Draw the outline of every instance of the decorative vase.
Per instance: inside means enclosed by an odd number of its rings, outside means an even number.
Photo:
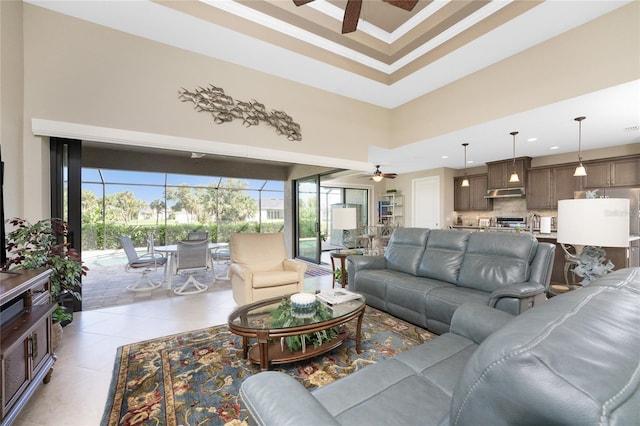
[[[52,335],[51,339],[52,345],[52,350],[55,351],[59,345],[62,337],[63,332],[63,328],[61,322],[57,321],[59,322],[56,322],[52,323]]]

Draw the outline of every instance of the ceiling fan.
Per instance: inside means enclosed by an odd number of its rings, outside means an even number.
[[[374,182],[379,182],[383,180],[383,178],[391,179],[395,179],[397,175],[396,173],[382,173],[380,170],[380,165],[375,165],[376,169],[370,179],[376,181]]]
[[[356,30],[361,10],[362,0],[347,0],[347,4],[345,9],[342,28],[342,34],[350,33]],[[381,0],[383,1],[397,7],[410,11],[414,8],[418,1],[419,0]],[[314,0],[293,0],[293,2],[297,7],[311,2]]]

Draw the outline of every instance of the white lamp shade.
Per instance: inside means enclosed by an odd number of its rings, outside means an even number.
[[[557,242],[576,245],[608,247],[627,247],[629,243],[629,229],[630,219],[629,214],[630,208],[629,199],[613,198],[597,198],[593,199],[575,199],[558,201]]]
[[[356,208],[332,208],[332,228],[335,229],[348,230],[357,228],[357,212]]]

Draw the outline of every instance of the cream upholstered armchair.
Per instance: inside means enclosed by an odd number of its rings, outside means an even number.
[[[304,275],[307,267],[305,263],[287,258],[284,236],[282,233],[233,233],[230,237],[229,245],[231,261],[229,273],[231,279],[233,296],[238,306],[275,296],[299,292],[303,290],[304,284]]]

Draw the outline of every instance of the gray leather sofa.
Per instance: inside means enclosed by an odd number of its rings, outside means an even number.
[[[489,306],[516,315],[546,299],[545,295],[549,285],[554,259],[555,245],[548,243],[540,243],[530,234],[519,234],[507,232],[471,232],[456,230],[432,230],[420,228],[398,228],[392,235],[384,256],[349,256],[347,262],[349,289],[365,295],[367,304],[439,334],[448,331],[454,311],[463,303],[472,302]]]
[[[241,395],[250,412],[252,423],[263,425],[552,425],[638,425],[640,421],[640,268],[618,270],[584,288],[557,296],[517,316],[481,305],[465,304],[456,310],[449,332],[387,360],[376,363],[328,385],[310,392],[294,379],[284,373],[266,372],[250,377],[241,385]]]

